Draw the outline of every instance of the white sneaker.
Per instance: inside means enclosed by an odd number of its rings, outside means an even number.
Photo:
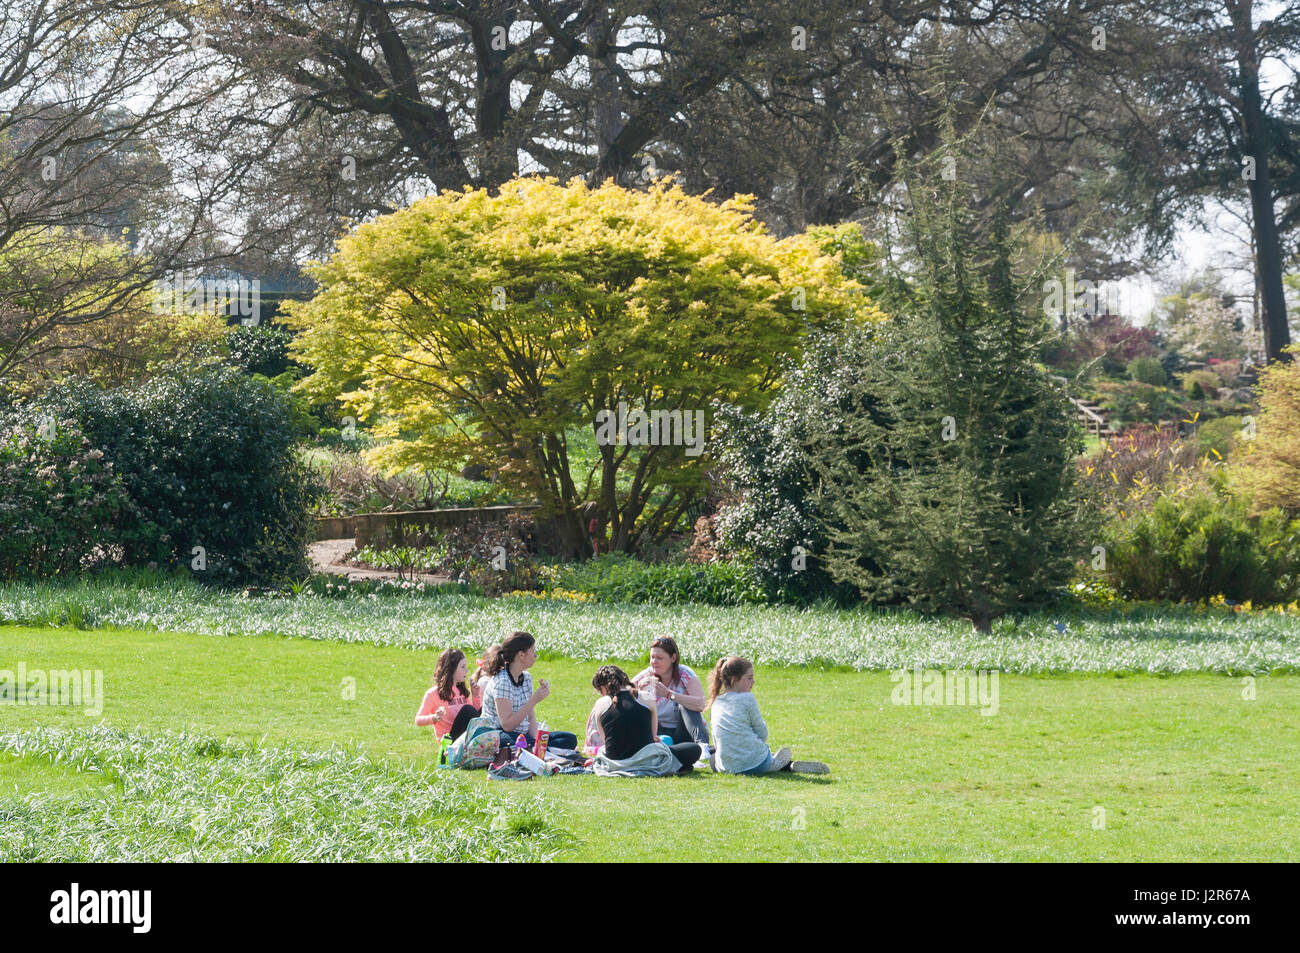
[[[796,760],[791,762],[789,769],[793,772],[813,774],[830,774],[829,766],[822,762],[809,760],[807,761]]]
[[[787,770],[793,760],[792,750],[788,747],[783,747],[773,756],[773,760],[767,770],[768,773]]]

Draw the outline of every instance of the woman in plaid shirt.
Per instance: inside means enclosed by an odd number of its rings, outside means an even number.
[[[518,735],[524,734],[529,746],[533,747],[539,723],[535,713],[535,707],[549,695],[549,682],[540,680],[540,687],[534,691],[532,677],[528,670],[538,660],[535,639],[527,632],[515,631],[499,644],[491,647],[485,655],[481,723],[500,730],[503,744],[512,744]],[[560,749],[576,749],[578,736],[570,732],[551,732],[549,746]]]

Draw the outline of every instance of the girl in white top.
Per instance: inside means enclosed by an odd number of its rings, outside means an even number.
[[[633,681],[639,690],[653,689],[657,702],[658,734],[671,736],[673,744],[708,741],[706,737],[694,738],[679,707],[695,713],[703,712],[706,702],[703,684],[694,671],[681,663],[677,645],[671,637],[664,636],[653,639],[650,651],[650,665],[635,676]],[[703,718],[696,719],[703,725]]]
[[[785,770],[822,774],[829,773],[829,769],[824,763],[813,761],[793,761],[791,749],[785,746],[774,755],[767,746],[768,731],[752,691],[755,681],[753,665],[749,660],[729,655],[718,661],[709,676],[709,693],[714,749],[712,765],[719,772],[739,774],[761,774]]]

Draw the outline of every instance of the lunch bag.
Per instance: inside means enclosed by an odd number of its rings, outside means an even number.
[[[469,769],[487,767],[493,762],[499,748],[500,732],[493,727],[482,724],[479,717],[470,720],[462,736],[447,749],[446,762],[448,767]]]

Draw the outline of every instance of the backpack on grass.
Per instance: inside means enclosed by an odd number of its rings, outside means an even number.
[[[446,750],[446,765],[451,768],[482,768],[491,765],[499,749],[500,732],[493,727],[482,724],[479,717],[470,720],[462,736]]]

